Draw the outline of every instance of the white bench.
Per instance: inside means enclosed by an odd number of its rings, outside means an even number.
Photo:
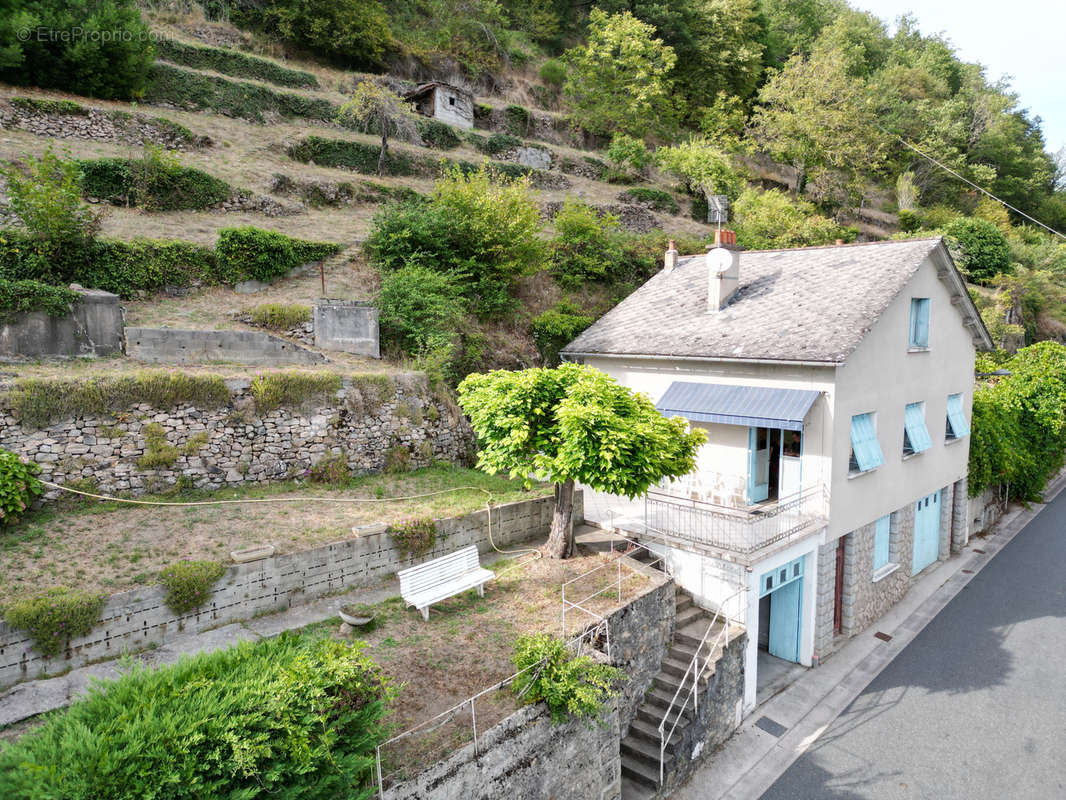
[[[429,606],[468,589],[477,587],[479,596],[484,596],[484,583],[493,578],[494,573],[480,566],[477,546],[471,545],[447,555],[398,572],[402,596],[408,606],[416,607],[427,622],[429,618]]]

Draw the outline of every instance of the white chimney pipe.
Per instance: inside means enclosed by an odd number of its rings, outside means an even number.
[[[724,308],[739,286],[739,253],[718,245],[708,250],[706,257],[706,262],[708,270],[708,312],[717,312]]]
[[[668,249],[665,254],[664,261],[664,273],[671,273],[677,265],[679,254],[674,240],[670,240]]]

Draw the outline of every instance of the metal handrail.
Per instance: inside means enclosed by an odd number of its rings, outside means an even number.
[[[689,701],[693,701],[694,711],[698,714],[698,696],[699,682],[710,663],[711,657],[724,636],[723,649],[729,645],[730,635],[730,626],[735,619],[722,612],[730,602],[747,591],[747,587],[741,587],[720,604],[707,628],[685,673],[658,727],[660,738],[660,758],[659,785],[663,785],[664,779],[666,746],[675,731],[683,713],[687,708]],[[665,731],[666,724],[682,691],[686,685],[690,672],[693,676],[691,689],[678,710],[668,735]],[[724,626],[709,646],[701,668],[699,664],[700,656],[709,635],[720,617],[724,617]]]

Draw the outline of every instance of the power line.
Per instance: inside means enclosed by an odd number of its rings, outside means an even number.
[[[905,146],[919,154],[950,174],[997,202],[1021,216],[1045,229],[1056,236],[1066,240],[1066,235],[1054,229],[994,195],[982,187],[971,181],[906,140],[901,136],[877,124],[878,128],[883,132],[895,138]]]

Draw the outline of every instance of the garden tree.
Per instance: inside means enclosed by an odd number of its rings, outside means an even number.
[[[144,89],[148,70],[154,59],[150,33],[134,0],[5,0],[0,7],[0,81],[63,90],[81,95],[109,99],[128,99],[136,96]]]
[[[627,12],[610,16],[599,9],[593,9],[589,17],[588,37],[585,43],[566,52],[565,57],[570,69],[563,91],[570,102],[574,121],[591,132],[604,135],[618,130],[641,138],[651,130],[670,130],[675,115],[670,100],[672,81],[670,74],[676,62],[674,50],[654,35],[654,29]]]
[[[728,195],[735,198],[744,183],[729,155],[704,137],[696,137],[675,146],[659,148],[656,152],[661,167],[678,178],[690,192],[701,191],[709,202],[712,195]]]
[[[996,224],[987,220],[978,218],[959,217],[946,226],[944,230],[948,244],[960,266],[969,279],[977,283],[989,283],[997,276],[1010,270],[1010,247],[1006,237]]]
[[[747,249],[760,250],[830,244],[838,238],[850,240],[854,238],[855,230],[843,228],[832,220],[818,214],[813,204],[800,200],[793,200],[785,193],[775,189],[764,191],[748,188],[735,201],[732,208],[733,227],[737,230],[737,244]]]
[[[388,139],[390,135],[403,140],[420,141],[417,116],[408,102],[381,84],[371,80],[365,80],[357,85],[350,99],[342,105],[338,113],[340,117],[350,119],[367,130],[381,134],[381,145],[377,167],[377,173],[380,177],[384,172],[388,146]]]
[[[856,194],[861,179],[881,166],[887,149],[887,139],[878,127],[871,100],[861,81],[848,75],[846,59],[839,49],[818,49],[808,57],[793,56],[782,71],[770,79],[759,92],[759,103],[753,119],[753,135],[774,157],[789,162],[798,170],[797,191],[802,194],[810,178],[820,180],[828,186],[835,186],[835,175],[844,175],[846,191]]]
[[[537,479],[554,483],[556,504],[545,553],[554,558],[567,558],[573,554],[574,542],[572,522],[575,481],[600,491],[635,497],[662,478],[682,476],[693,470],[697,449],[705,438],[702,431],[689,429],[684,419],[662,417],[648,397],[625,388],[604,373],[586,366],[567,363],[555,369],[534,368],[516,372],[502,371],[470,375],[459,385],[459,402],[479,437],[479,467],[492,474],[503,471],[526,480]]]
[[[642,140],[616,131],[606,152],[607,159],[610,163],[620,169],[630,169],[641,176],[655,162],[654,154],[650,151]]]

